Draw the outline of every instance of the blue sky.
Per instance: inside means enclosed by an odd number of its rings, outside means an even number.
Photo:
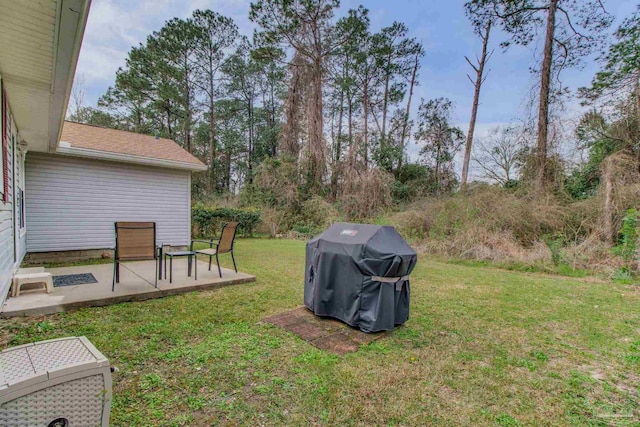
[[[372,30],[376,31],[396,20],[406,23],[412,36],[422,41],[427,52],[422,61],[419,82],[415,95],[414,108],[422,97],[428,99],[442,96],[450,98],[456,106],[455,119],[465,132],[471,108],[473,89],[466,75],[471,69],[464,59],[465,55],[472,57],[481,47],[464,14],[463,0],[438,1],[434,0],[363,0],[342,0],[340,15],[362,3],[370,10]],[[153,31],[161,28],[165,21],[174,17],[187,17],[196,9],[209,8],[234,19],[242,34],[250,36],[255,26],[248,20],[249,0],[155,0],[141,1],[119,0],[93,0],[79,61],[77,73],[84,77],[87,93],[85,103],[92,106],[114,81],[116,69],[124,65],[128,50],[142,41]],[[489,64],[489,76],[483,88],[478,119],[478,129],[481,135],[495,125],[508,123],[522,117],[525,112],[525,99],[534,82],[528,68],[533,64],[535,47],[514,47],[505,52],[498,46],[504,35],[494,30],[491,42],[495,52]],[[566,70],[563,75],[563,82],[572,89],[588,84],[598,67],[591,58],[587,58],[584,69]],[[635,10],[636,2],[629,0],[603,0],[606,9],[617,18],[612,29]],[[570,100],[567,104],[566,117],[575,117],[581,111],[576,102]]]

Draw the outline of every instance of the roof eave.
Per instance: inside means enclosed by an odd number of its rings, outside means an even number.
[[[193,163],[169,160],[111,152],[83,148],[73,147],[64,147],[60,146],[56,148],[56,153],[64,155],[117,162],[138,164],[143,165],[160,167],[174,169],[194,171],[203,171],[207,170],[207,166],[202,163],[198,164]]]
[[[57,38],[52,86],[52,92],[50,108],[49,131],[49,152],[55,152],[62,133],[63,124],[69,100],[80,50],[90,8],[91,0],[61,0],[59,19],[56,34]]]

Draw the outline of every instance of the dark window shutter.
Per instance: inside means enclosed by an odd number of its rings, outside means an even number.
[[[8,138],[7,132],[8,124],[8,112],[6,95],[3,80],[0,85],[0,90],[2,101],[2,141],[3,165],[2,163],[4,183],[3,181],[4,197],[4,203],[9,202],[9,173]]]

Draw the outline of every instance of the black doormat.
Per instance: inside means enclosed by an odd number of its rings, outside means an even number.
[[[90,273],[84,273],[80,274],[60,275],[52,277],[54,287],[70,286],[75,285],[87,284],[98,283],[95,277]]]

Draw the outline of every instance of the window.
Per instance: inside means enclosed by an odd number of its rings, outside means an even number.
[[[22,233],[26,227],[26,221],[25,210],[26,212],[24,191],[25,185],[25,153],[15,145],[17,134],[15,122],[13,120],[12,127],[15,133],[12,134],[12,138],[14,142],[13,146],[15,151],[15,156],[14,158],[16,163],[15,167],[16,175],[16,209],[18,221],[18,228]]]
[[[17,203],[17,210],[19,217],[19,229],[21,230],[25,228],[25,211],[24,196],[24,192],[19,186],[17,189],[17,196],[18,194]]]

